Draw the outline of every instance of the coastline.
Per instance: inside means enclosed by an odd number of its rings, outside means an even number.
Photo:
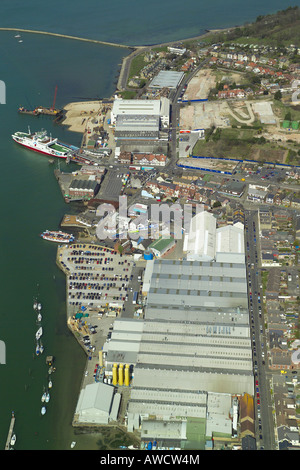
[[[111,97],[104,99],[109,101],[113,99],[113,95],[121,91],[125,92],[131,63],[136,56],[154,47],[163,47],[169,45],[174,45],[182,42],[200,40],[218,32],[230,31],[236,27],[227,28],[208,30],[201,35],[190,38],[156,44],[140,46],[130,46],[133,50],[130,54],[123,58],[115,91]],[[95,100],[91,101],[84,101],[76,102],[76,101],[68,103],[63,109],[65,113],[65,117],[61,124],[66,125],[70,131],[76,132],[84,134],[86,130],[87,121],[83,122],[84,116],[89,112],[93,117],[97,115],[101,106],[102,100]],[[98,111],[94,110],[98,105]]]

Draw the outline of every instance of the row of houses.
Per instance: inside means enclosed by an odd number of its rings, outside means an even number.
[[[295,240],[293,230],[293,218],[289,211],[279,211],[275,209],[273,210],[268,207],[259,209],[259,237],[261,261],[261,267],[280,266],[288,260],[289,264],[296,262],[296,250],[294,244]]]
[[[255,185],[249,184],[248,188],[247,199],[253,202],[264,203],[292,208],[293,209],[300,209],[300,194],[297,192],[289,192],[281,191],[280,189],[272,191],[273,189],[265,186]]]
[[[229,58],[224,59],[216,56],[212,56],[209,61],[209,65],[219,65],[228,68],[240,69],[240,70],[253,72],[258,75],[271,77],[275,78],[279,80],[286,80],[290,81],[295,78],[292,74],[284,72],[281,70],[277,70],[271,67],[263,66],[254,62],[250,62],[248,63],[241,61],[236,60]]]
[[[118,162],[122,164],[133,165],[138,165],[165,166],[167,159],[166,155],[162,154],[144,153],[135,153],[124,151],[119,154],[118,158]]]

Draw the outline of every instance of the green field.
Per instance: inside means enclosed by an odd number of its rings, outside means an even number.
[[[245,129],[230,128],[226,129],[218,129],[208,137],[208,139],[198,141],[193,150],[193,156],[200,156],[224,158],[247,159],[257,160],[258,162],[271,161],[284,162],[287,154],[287,151],[274,143],[271,143],[260,137],[257,129]]]

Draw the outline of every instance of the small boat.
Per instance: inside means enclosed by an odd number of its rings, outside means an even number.
[[[41,414],[44,415],[45,415],[46,411],[46,407],[42,407],[41,410]]]
[[[46,396],[47,396],[46,392],[44,392],[41,398],[41,401],[44,402],[46,401]]]
[[[34,310],[37,310],[38,305],[37,302],[34,302],[33,307]]]
[[[38,303],[37,307],[39,311],[43,308],[42,307],[41,303]]]
[[[14,445],[16,441],[16,434],[13,434],[10,441],[10,445]]]
[[[52,388],[52,384],[53,386],[51,379],[48,384],[48,388]]]
[[[74,448],[76,444],[76,443],[74,440],[71,444],[71,448]]]
[[[42,354],[44,350],[44,348],[42,344],[43,343],[40,343],[40,347],[39,350],[40,354]]]
[[[37,341],[36,348],[36,355],[39,355],[40,353],[40,349],[39,344]]]
[[[17,41],[20,43],[21,43],[24,41],[22,40]]]
[[[36,335],[36,340],[39,340],[43,333],[42,327],[41,327],[37,330]]]
[[[46,393],[45,402],[48,403],[49,403],[50,399],[50,394],[48,393]]]
[[[41,313],[38,313],[37,320],[39,322],[41,322],[42,318],[42,317]]]

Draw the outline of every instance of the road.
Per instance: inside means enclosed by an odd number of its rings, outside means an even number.
[[[249,289],[249,307],[251,334],[253,353],[255,392],[254,398],[255,402],[255,415],[256,435],[258,448],[262,447],[267,450],[275,450],[276,446],[274,434],[274,423],[273,418],[270,385],[270,375],[267,369],[267,360],[266,343],[262,305],[261,280],[259,266],[258,239],[259,235],[258,230],[258,215],[257,211],[246,211],[245,218],[246,238],[245,236],[246,246],[247,272]]]

